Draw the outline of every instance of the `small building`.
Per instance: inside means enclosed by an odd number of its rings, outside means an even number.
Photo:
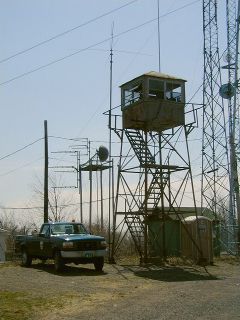
[[[6,245],[6,241],[8,236],[8,231],[4,230],[5,229],[0,229],[0,262],[5,262]]]
[[[202,216],[190,216],[182,221],[181,230],[181,246],[182,256],[191,258],[197,262],[204,262],[208,264],[213,263],[213,241],[212,222],[209,218]]]
[[[121,104],[123,120],[123,129],[134,129],[148,131],[155,131],[159,132],[179,126],[184,125],[185,121],[184,113],[185,99],[185,84],[186,80],[165,74],[152,71],[136,78],[120,86],[121,90]]]
[[[149,245],[150,255],[151,257],[168,256],[180,256],[181,254],[180,233],[181,229],[180,222],[181,221],[172,219],[170,216],[166,216],[164,220],[161,216],[157,216],[153,215],[154,216],[148,216],[148,221]]]
[[[196,216],[196,209],[198,215],[202,208],[182,207],[181,208],[169,210],[169,208],[165,208],[165,214],[163,215],[160,209],[148,215],[148,221],[147,219],[149,238],[149,250],[150,256],[180,256],[190,258],[197,262],[203,261],[207,263],[213,263],[213,245],[214,241],[213,214],[208,210],[204,213],[208,216]]]

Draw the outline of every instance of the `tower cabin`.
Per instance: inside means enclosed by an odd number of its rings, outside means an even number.
[[[123,129],[134,129],[148,131],[154,131],[159,132],[179,126],[184,125],[185,85],[186,80],[178,78],[165,74],[152,71],[142,75],[120,86],[121,90],[121,103],[123,122]]]

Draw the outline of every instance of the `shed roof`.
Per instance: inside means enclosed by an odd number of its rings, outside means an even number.
[[[148,72],[143,74],[135,78],[128,81],[120,86],[121,87],[133,81],[143,77],[153,77],[161,79],[171,80],[175,80],[182,81],[186,82],[186,80],[179,77],[174,76],[167,74],[154,71],[150,71]]]
[[[213,212],[207,208],[203,208],[203,213],[202,210],[200,207],[189,207],[171,208],[169,211],[169,207],[165,207],[165,212],[170,219],[175,220],[179,220],[179,217],[183,219],[184,220],[188,217],[192,216],[196,217],[196,213],[198,217],[204,216],[210,220],[215,221],[217,220]],[[161,209],[160,207],[156,210],[155,208],[155,212],[152,212],[154,218],[154,215],[161,215]]]
[[[193,216],[189,216],[185,218],[184,221],[186,223],[190,223],[196,221],[197,219],[200,220],[204,220],[211,221],[211,219],[207,217],[203,216],[197,216],[199,217]]]

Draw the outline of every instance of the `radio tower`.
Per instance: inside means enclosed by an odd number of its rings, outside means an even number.
[[[239,13],[237,19],[236,8],[236,0],[226,0],[227,32],[227,50],[224,59],[227,64],[221,68],[227,70],[227,83],[222,85],[218,41],[217,10],[217,0],[203,0],[203,21],[204,43],[204,68],[203,101],[204,106],[203,115],[203,132],[202,155],[202,210],[209,209],[215,214],[217,219],[222,218],[223,224],[221,224],[221,241],[228,253],[236,254],[237,250],[236,242],[239,242],[240,234],[237,240],[236,227],[237,216],[239,224],[240,207],[238,171],[236,147],[239,140],[235,135],[239,135],[239,128],[237,102],[238,62]],[[227,99],[228,121],[228,131],[229,139],[227,142],[227,135],[223,99]],[[220,240],[219,230],[216,230],[217,240]],[[214,251],[220,253],[219,247]],[[217,241],[218,247],[221,242]]]
[[[230,196],[229,167],[226,127],[223,100],[219,94],[219,90],[221,86],[220,59],[219,55],[218,38],[217,13],[217,0],[203,0],[203,22],[204,44],[204,70],[203,93],[203,125],[202,148],[202,169],[201,202],[202,211],[210,210],[214,213],[217,220],[220,216],[228,219],[233,217],[233,212],[228,210],[232,207],[232,200]],[[217,227],[216,232],[216,237],[215,254],[220,252],[220,231]]]
[[[232,207],[232,215],[229,216],[229,226],[232,236],[232,243],[231,248],[233,251],[237,251],[236,243],[240,241],[240,235],[236,236],[236,218],[238,218],[238,226],[240,223],[240,202],[239,191],[238,170],[238,166],[236,152],[236,148],[239,142],[239,112],[237,104],[237,95],[238,73],[238,59],[239,51],[238,53],[239,37],[239,9],[240,1],[238,1],[238,15],[236,8],[236,0],[227,0],[226,3],[227,27],[227,52],[225,60],[228,64],[222,68],[227,69],[228,83],[222,86],[221,93],[228,101],[229,123],[229,133],[230,155],[230,192]]]

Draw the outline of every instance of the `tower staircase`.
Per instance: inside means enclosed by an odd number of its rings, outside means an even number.
[[[125,132],[127,138],[139,162],[141,167],[148,167],[148,171],[152,174],[152,179],[148,188],[146,196],[143,202],[139,207],[139,211],[134,213],[130,210],[126,213],[125,217],[125,221],[127,225],[134,242],[137,250],[141,258],[143,256],[144,244],[144,212],[146,204],[148,209],[154,210],[158,205],[161,198],[161,195],[168,180],[168,176],[166,173],[162,173],[159,168],[156,164],[155,158],[152,154],[150,150],[146,145],[143,137],[140,130],[130,129],[126,129]]]
[[[141,258],[143,257],[144,243],[144,225],[140,214],[139,214],[128,212],[125,216],[125,221],[128,227],[128,229],[131,235],[134,242],[136,248]]]
[[[125,132],[130,144],[134,151],[139,161],[141,167],[142,166],[154,164],[155,164],[155,160],[151,153],[151,152],[148,147],[145,146],[145,142],[140,131],[141,130],[130,129],[126,129]]]

